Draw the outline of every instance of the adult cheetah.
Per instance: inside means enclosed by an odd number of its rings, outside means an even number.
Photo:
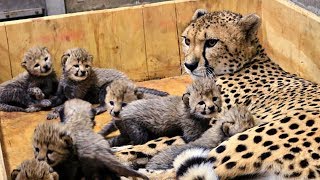
[[[240,176],[267,172],[282,178],[315,179],[320,179],[320,120],[320,94],[319,85],[298,77],[283,70],[267,56],[257,37],[257,32],[261,23],[260,17],[254,14],[243,16],[239,14],[227,11],[213,12],[209,13],[204,10],[197,10],[190,23],[182,34],[183,39],[182,44],[185,60],[184,65],[185,69],[194,79],[205,76],[216,76],[218,84],[222,86],[222,94],[225,108],[229,108],[234,104],[241,104],[251,101],[250,110],[254,117],[262,122],[262,124],[232,137],[215,148],[209,154],[210,159],[214,161],[214,172],[222,179],[232,178]],[[158,144],[150,146],[151,141],[143,145],[126,148],[114,153],[123,160],[128,157],[132,161],[132,154],[148,157],[153,156],[156,148],[163,149],[169,145],[160,144],[164,139]]]

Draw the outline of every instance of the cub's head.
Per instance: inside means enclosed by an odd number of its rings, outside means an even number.
[[[61,121],[65,123],[69,128],[78,128],[80,127],[93,128],[95,124],[95,117],[96,111],[92,108],[92,104],[86,101],[79,99],[72,99],[67,101],[64,104],[64,108],[59,112]]]
[[[143,98],[143,94],[142,93],[137,91],[135,86],[132,82],[128,80],[124,80],[120,79],[121,80],[116,80],[112,82],[109,86],[106,87],[106,92],[105,101],[107,108],[108,113],[114,117],[118,117],[122,108],[126,106],[129,103],[136,100]]]
[[[34,159],[32,160],[25,160],[18,168],[13,170],[11,174],[11,179],[14,180],[58,180],[59,178],[59,176],[46,162],[42,161],[38,161]]]
[[[31,74],[35,76],[46,76],[50,74],[53,70],[52,63],[52,59],[50,54],[47,48],[46,47],[42,47],[39,46],[35,47],[34,47],[28,50],[25,54],[22,61],[21,66],[25,69]]]
[[[66,51],[61,58],[61,63],[63,68],[63,72],[66,76],[72,80],[76,81],[80,81],[84,80],[90,75],[91,71],[93,56],[86,50],[82,48],[74,48]]]
[[[221,117],[221,119],[219,120],[222,124],[222,130],[227,137],[230,137],[238,133],[240,133],[257,125],[258,123],[254,118],[248,109],[244,106],[239,105],[234,107],[233,107],[228,110],[225,111]]]
[[[34,154],[35,158],[39,161],[44,161],[48,163],[52,167],[64,162],[64,161],[70,159],[73,154],[73,141],[71,137],[67,131],[59,124],[48,123],[44,123],[37,126],[34,132],[33,139]]]
[[[208,13],[204,10],[197,10],[194,15],[190,25],[186,28],[182,34],[183,41],[182,42],[183,51],[185,56],[184,65],[186,72],[190,74],[195,78],[198,77],[211,76],[232,73],[238,71],[246,64],[250,62],[253,56],[260,52],[261,47],[257,38],[257,32],[260,25],[260,17],[254,14],[243,16],[239,14],[226,11],[221,11]]]
[[[192,84],[188,86],[187,91],[183,96],[183,100],[184,102],[190,109],[191,114],[195,115],[195,116],[208,118],[209,117],[216,117],[216,116],[221,110],[222,103],[221,96],[221,87],[215,84],[215,82],[213,79],[205,78],[202,78],[194,80]]]

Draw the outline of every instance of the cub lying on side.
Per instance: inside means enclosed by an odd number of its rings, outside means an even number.
[[[33,160],[26,160],[21,163],[22,164],[18,166],[17,169],[14,169],[11,174],[11,180],[59,180],[59,176],[46,162],[42,161],[38,161],[35,159],[31,159]]]
[[[42,108],[50,106],[50,101],[46,99],[55,93],[58,83],[55,72],[53,70],[51,56],[47,48],[45,47],[33,47],[26,52],[23,58],[21,65],[27,71],[20,74],[13,79],[0,84],[0,111],[6,111],[10,112],[13,111],[32,112],[41,110]]]
[[[178,146],[173,146],[159,153],[152,158],[151,159],[146,166],[147,169],[169,169],[173,168],[173,162],[176,157],[183,152],[189,149],[194,148],[202,148],[210,150],[237,133],[239,133],[251,128],[257,125],[257,123],[254,119],[252,115],[247,109],[246,107],[238,105],[240,106],[235,106],[221,114],[219,118],[213,119],[213,123],[211,128],[210,128],[201,135],[201,137],[187,144]]]
[[[35,155],[37,159],[44,159],[58,172],[60,176],[65,176],[61,179],[77,179],[84,177],[87,179],[105,179],[109,178],[114,179],[119,179],[119,176],[127,176],[140,177],[144,179],[148,179],[147,177],[121,164],[110,152],[108,142],[101,136],[93,132],[92,128],[94,125],[94,117],[95,113],[90,103],[79,99],[73,99],[66,102],[64,108],[60,111],[61,119],[63,119],[64,125],[46,124],[38,126],[35,132],[34,139]]]
[[[149,140],[164,136],[171,136],[182,135],[186,142],[192,141],[198,138],[203,132],[209,128],[209,120],[221,111],[221,96],[220,89],[212,79],[202,79],[193,82],[187,89],[187,93],[184,94],[182,98],[178,96],[172,96],[155,99],[141,100],[135,101],[127,105],[120,113],[119,119],[114,122],[119,129],[121,134],[109,141],[112,146],[119,146],[131,143],[134,144],[143,144]]]
[[[132,81],[123,79],[119,79],[114,81],[109,85],[103,89],[104,91],[100,93],[100,102],[103,102],[95,109],[98,115],[103,112],[108,111],[109,114],[115,118],[119,116],[121,110],[129,103],[136,100],[141,99],[151,99],[163,97],[169,95],[168,93],[161,91],[153,89],[141,87],[136,87]],[[109,125],[104,127],[105,130],[101,130],[101,135],[106,135],[118,129],[115,125],[114,118]]]

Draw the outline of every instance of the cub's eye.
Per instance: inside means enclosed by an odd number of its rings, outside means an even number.
[[[37,63],[37,64],[34,65],[34,68],[36,68],[40,66],[41,65]]]
[[[35,148],[35,151],[38,152],[39,152],[39,148]]]
[[[213,101],[217,101],[218,99],[218,97],[213,97],[212,99]]]
[[[185,38],[184,40],[186,45],[189,46],[190,44],[190,39],[189,38]]]
[[[79,65],[77,64],[72,66],[76,67],[74,68],[79,68]]]
[[[48,154],[52,154],[54,152],[52,150],[48,150],[47,152]]]
[[[202,105],[206,104],[205,103],[204,101],[201,101],[197,104]]]
[[[210,39],[205,42],[206,47],[210,47],[208,48],[215,46],[215,44],[220,40],[216,39]]]
[[[114,104],[114,102],[113,101],[108,102],[111,103],[109,104],[113,106]]]
[[[89,65],[85,65],[86,69],[87,68],[91,67]]]
[[[47,61],[48,59],[48,57],[45,57],[44,60]]]
[[[122,103],[122,107],[125,107],[127,104],[128,103]]]

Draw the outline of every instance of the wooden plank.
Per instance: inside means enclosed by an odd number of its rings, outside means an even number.
[[[8,49],[9,48],[7,42],[6,31],[4,26],[0,26],[0,60],[1,58],[0,65],[1,74],[0,77],[0,83],[1,83],[12,78],[11,72],[11,68],[9,56]]]
[[[146,60],[145,45],[143,23],[142,6],[137,6],[139,7],[126,8],[108,13],[104,13],[94,14],[90,16],[91,21],[95,23],[94,27],[95,40],[97,44],[97,57],[98,61],[97,63],[100,67],[104,67],[115,68],[124,72],[128,74],[131,79],[136,80],[144,80],[148,78],[147,64]]]
[[[297,74],[302,77],[315,82],[320,83],[320,63],[319,59],[320,55],[319,47],[320,41],[320,17],[317,16],[297,6],[290,2],[281,0],[274,0],[269,2],[263,1],[262,4],[262,14],[263,18],[262,23],[262,28],[264,36],[263,44],[267,51],[268,55],[284,69],[289,72]]]
[[[1,132],[1,128],[0,131],[0,142],[1,140],[0,145],[0,179],[8,179],[7,176],[6,169],[4,161],[3,153],[4,153],[2,149],[1,142],[2,144],[3,137]],[[1,117],[0,119],[0,129],[1,127]]]
[[[167,2],[163,3],[160,3],[145,5],[143,9],[145,36],[146,51],[148,67],[149,77],[152,78],[157,78],[168,77],[177,75],[181,74],[180,64],[179,49],[178,42],[176,21],[175,6],[174,2]]]

